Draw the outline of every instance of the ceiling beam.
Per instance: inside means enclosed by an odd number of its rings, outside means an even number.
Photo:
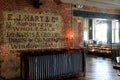
[[[68,3],[77,4],[84,5],[98,7],[103,8],[107,9],[105,8],[110,9],[116,9],[120,10],[120,0],[60,0],[64,3]],[[113,2],[110,2],[111,1]]]

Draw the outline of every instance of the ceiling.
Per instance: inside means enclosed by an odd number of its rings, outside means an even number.
[[[113,9],[117,9],[120,10],[120,0],[60,0],[64,3],[69,3],[82,5],[95,6],[96,7],[105,8],[109,9],[109,8]]]

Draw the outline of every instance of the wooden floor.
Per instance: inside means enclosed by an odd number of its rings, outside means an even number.
[[[120,73],[114,69],[113,68],[114,63],[111,59],[99,57],[93,56],[86,56],[86,76],[84,77],[69,79],[70,80],[120,80],[120,76],[117,75],[117,73]]]
[[[84,77],[75,78],[67,79],[64,80],[120,80],[120,76],[117,75],[117,71],[114,69],[113,68],[114,63],[111,59],[107,58],[98,57],[94,56],[88,56],[87,54],[86,59],[86,76]]]

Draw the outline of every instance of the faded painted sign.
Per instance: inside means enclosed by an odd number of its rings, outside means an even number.
[[[4,13],[4,25],[5,35],[4,33],[5,37],[5,42],[9,44],[9,49],[12,50],[20,50],[43,49],[49,49],[53,48],[51,49],[61,48],[61,43],[60,39],[62,35],[62,28],[63,24],[61,16],[48,13],[35,14],[21,13],[5,12]]]

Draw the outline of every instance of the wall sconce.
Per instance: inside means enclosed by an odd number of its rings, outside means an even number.
[[[67,35],[67,36],[69,40],[73,40],[74,36],[75,35],[71,32],[70,31]]]
[[[79,4],[75,4],[74,6],[75,8],[79,8],[80,9],[84,7],[84,5]]]
[[[34,8],[39,8],[41,4],[42,5],[43,4],[39,1],[41,0],[33,0],[33,3],[32,1],[33,5]]]

